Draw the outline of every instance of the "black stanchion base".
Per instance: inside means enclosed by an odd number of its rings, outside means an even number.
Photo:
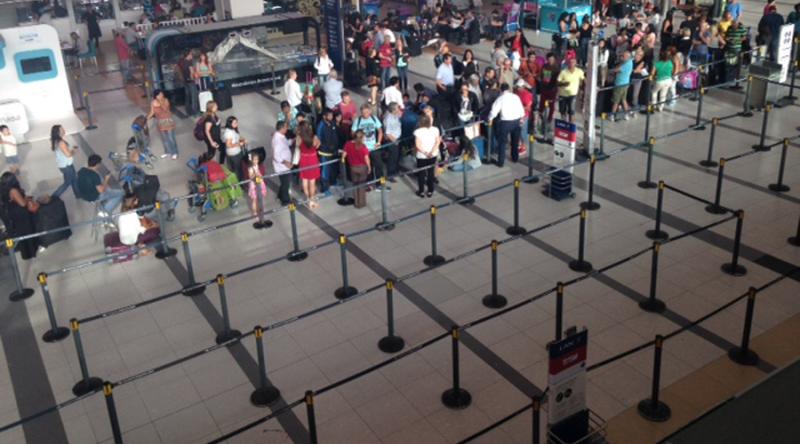
[[[596,151],[595,156],[598,161],[603,161],[609,158],[610,156],[604,152],[600,151],[602,152],[597,152]]]
[[[779,99],[774,105],[775,107],[780,108],[781,108],[794,104],[797,98],[795,97],[790,96],[786,96],[784,97]]]
[[[279,399],[281,395],[279,390],[272,386],[268,386],[270,387],[259,388],[253,391],[250,397],[250,401],[254,406],[263,407],[267,406],[273,403]]]
[[[218,345],[228,341],[236,338],[241,337],[242,333],[240,331],[233,329],[229,330],[224,330],[217,334],[215,341]]]
[[[698,163],[702,166],[708,168],[714,168],[719,166],[718,162],[714,161],[702,160]]]
[[[387,336],[379,340],[378,347],[382,352],[387,353],[394,353],[398,352],[404,348],[405,343],[402,337],[396,336]]]
[[[790,187],[784,184],[780,184],[774,183],[776,184],[769,184],[768,187],[771,191],[780,193],[781,192],[785,192],[790,191]]]
[[[95,125],[90,125],[85,127],[86,130],[92,130],[97,129],[97,126]]]
[[[269,220],[265,220],[261,222],[255,222],[252,224],[253,228],[258,230],[265,229],[269,228],[273,226],[273,222]]]
[[[663,312],[666,308],[666,304],[662,301],[658,299],[653,298],[649,298],[642,301],[638,304],[642,310],[654,313],[659,313]]]
[[[759,144],[752,145],[752,147],[753,151],[761,152],[767,152],[771,150],[772,149],[768,146]]]
[[[792,245],[796,246],[800,246],[800,237],[796,236],[791,237],[787,238],[787,242]]]
[[[70,330],[65,327],[56,327],[56,328],[49,330],[43,334],[42,338],[44,342],[49,342],[47,343],[59,341],[65,338],[70,335]]]
[[[162,248],[155,253],[155,256],[159,259],[165,259],[176,255],[177,254],[177,250],[173,248]]]
[[[100,378],[96,377],[91,377],[87,379],[79,381],[73,386],[72,391],[75,396],[82,396],[100,388],[104,385],[104,381]]]
[[[439,255],[428,255],[423,259],[423,263],[427,266],[432,267],[438,266],[444,263],[446,260],[443,256]]]
[[[522,178],[522,180],[521,181],[528,184],[534,184],[539,182],[540,180],[541,179],[537,176],[529,176]]]
[[[750,366],[754,366],[758,364],[760,359],[757,353],[750,349],[744,350],[738,347],[733,347],[728,352],[728,357],[733,361],[741,365]]]
[[[375,228],[379,231],[391,231],[395,228],[395,224],[393,223],[388,222],[384,223],[385,222],[381,222],[377,224],[376,223]]]
[[[725,273],[736,277],[743,276],[747,274],[747,270],[744,266],[737,264],[735,265],[731,263],[726,263],[721,266],[721,270]]]
[[[751,111],[747,111],[749,112],[742,112],[738,115],[741,117],[749,118],[754,116],[754,113]]]
[[[459,388],[458,389],[452,388],[443,392],[441,399],[443,404],[450,409],[464,409],[470,405],[472,400],[471,395],[467,390]]]
[[[287,254],[287,260],[291,262],[299,262],[304,260],[308,258],[308,253],[305,251],[293,251]]]
[[[522,235],[526,233],[527,231],[524,227],[518,226],[511,226],[506,229],[506,233],[509,235],[514,236]]]
[[[466,196],[458,199],[457,202],[458,203],[462,205],[470,205],[475,203],[475,198],[470,196]]]
[[[654,404],[651,399],[647,399],[640,401],[637,408],[639,415],[650,421],[657,422],[663,422],[669,420],[671,416],[671,410],[669,406],[663,402],[659,401]]]
[[[14,302],[26,299],[30,297],[34,294],[34,290],[29,288],[24,288],[20,291],[18,290],[12,291],[9,295],[9,300]]]
[[[337,200],[337,204],[340,206],[347,206],[354,205],[354,198],[344,197]]]
[[[644,189],[652,189],[657,188],[657,184],[654,182],[645,180],[637,183],[637,187]]]
[[[727,213],[727,210],[721,206],[714,204],[713,204],[705,206],[705,211],[709,213],[719,215]]]
[[[646,237],[652,240],[656,240],[663,241],[669,239],[669,234],[662,230],[648,230],[644,233]]]
[[[598,202],[592,201],[593,202],[586,201],[579,204],[580,208],[589,211],[593,211],[597,210],[602,207],[601,206]]]
[[[186,296],[190,297],[199,295],[205,292],[205,285],[201,285],[195,284],[196,285],[188,286],[184,287],[181,293]]]
[[[583,260],[573,260],[568,263],[570,269],[577,272],[586,273],[592,271],[593,267],[591,263],[587,261]]]
[[[355,295],[359,292],[355,287],[349,286],[347,287],[341,287],[335,290],[334,294],[337,299],[346,299]]]
[[[497,294],[490,294],[482,297],[482,303],[485,307],[489,308],[498,309],[503,307],[507,305],[507,298],[501,295]]]
[[[706,128],[705,124],[701,124],[703,125],[693,125],[692,128],[693,130],[698,131],[702,131],[706,130]]]

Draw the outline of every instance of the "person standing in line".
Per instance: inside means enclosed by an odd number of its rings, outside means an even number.
[[[561,71],[558,78],[559,92],[559,112],[562,119],[568,119],[569,122],[573,122],[576,109],[576,100],[582,83],[584,79],[584,71],[577,67],[577,60],[574,58],[570,58],[567,63],[567,69]]]
[[[385,140],[388,144],[384,149],[386,155],[385,166],[385,171],[378,171],[377,173],[383,174],[388,177],[389,182],[396,183],[394,176],[398,173],[399,163],[400,148],[398,144],[402,134],[402,124],[399,117],[403,115],[403,111],[397,102],[390,102],[387,107],[383,122]],[[387,190],[392,189],[387,186]]]
[[[189,49],[179,61],[176,67],[176,74],[178,81],[182,83],[184,90],[185,103],[187,116],[195,116],[199,111],[198,94],[199,92],[196,84],[192,78],[194,51]]]
[[[194,66],[193,71],[193,77],[197,83],[199,91],[209,91],[212,87],[215,74],[214,68],[206,53],[202,52],[198,58],[197,62]]]
[[[77,185],[77,175],[74,166],[74,155],[78,150],[77,146],[70,147],[64,139],[66,132],[61,125],[54,125],[51,129],[51,148],[55,153],[56,163],[63,177],[63,182],[52,194],[53,197],[60,197],[62,193],[71,187],[76,198],[79,199],[79,193]]]
[[[384,109],[388,108],[388,106],[392,103],[398,104],[402,112],[402,93],[399,88],[399,79],[397,76],[393,76],[389,81],[389,86],[384,89],[382,93],[381,100]]]
[[[659,60],[655,64],[655,86],[653,92],[652,92],[651,103],[657,104],[657,110],[662,111],[664,107],[664,103],[667,99],[670,88],[673,80],[672,78],[673,66],[671,58],[668,50],[662,49],[659,55]]]
[[[126,83],[132,81],[130,62],[130,54],[131,50],[121,33],[114,31],[114,43],[120,65],[120,70],[123,77],[123,82]]]
[[[378,57],[379,57],[380,77],[380,84],[382,89],[389,85],[389,81],[391,77],[392,68],[395,64],[394,55],[394,50],[391,43],[388,39],[385,39],[383,43],[379,48]]]
[[[220,120],[217,114],[217,104],[213,101],[208,101],[203,123],[204,127],[204,141],[206,144],[207,150],[207,154],[210,160],[219,150],[220,164],[224,164],[225,158],[224,151],[221,147],[221,125]]]
[[[99,51],[99,39],[102,35],[101,29],[99,25],[97,13],[93,7],[90,7],[85,16],[88,33],[88,42],[94,42],[94,47],[96,51]]]
[[[350,136],[351,128],[358,112],[357,105],[352,100],[349,91],[343,91],[341,95],[342,99],[336,110],[341,116],[342,120],[341,125],[342,130],[349,140]]]
[[[39,207],[39,203],[26,195],[16,175],[7,171],[0,176],[0,208],[3,222],[6,227],[7,235],[12,238],[36,233],[34,215]],[[22,259],[26,260],[36,257],[39,237],[32,237],[16,243],[15,251],[19,252]],[[11,250],[8,254],[15,254]],[[44,249],[43,245],[40,250]]]
[[[165,152],[161,155],[161,159],[170,156],[174,160],[178,158],[178,149],[175,134],[176,124],[172,116],[171,105],[169,101],[161,90],[155,90],[153,99],[147,119],[155,118],[158,130],[161,137]]]
[[[308,121],[302,121],[298,126],[298,138],[300,142],[297,147],[300,152],[300,156],[298,165],[302,188],[308,200],[308,207],[313,210],[320,207],[316,197],[316,182],[320,177],[320,164],[319,157],[317,152],[320,145],[320,141],[316,136],[311,125]]]
[[[332,160],[336,159],[340,146],[339,137],[340,129],[334,117],[334,111],[327,109],[323,111],[322,118],[317,128],[316,136],[320,141],[320,146],[318,152],[321,161],[321,167],[320,190],[326,197],[330,195],[329,186],[336,184],[339,166]]]
[[[439,156],[439,149],[442,139],[438,128],[432,125],[431,119],[424,114],[419,121],[419,128],[414,131],[415,141],[415,148],[417,163],[417,168],[425,168],[417,173],[418,190],[416,195],[421,198],[425,196],[429,198],[433,196],[434,189],[435,167],[436,162]],[[427,186],[427,193],[424,192]]]
[[[262,162],[257,152],[250,152],[246,161],[246,178],[251,181],[248,184],[248,194],[251,204],[251,215],[255,217],[258,213],[258,199],[266,195],[267,190],[265,181],[262,179],[265,172]],[[261,179],[258,184],[255,182],[259,179]]]
[[[239,134],[239,124],[238,119],[234,116],[229,116],[226,120],[225,130],[223,132],[222,137],[225,147],[228,168],[236,175],[239,181],[243,181],[245,177],[242,166],[243,154],[243,148],[246,144],[246,140]]]
[[[276,125],[276,130],[273,135],[271,143],[273,160],[272,160],[274,172],[278,174],[280,184],[278,192],[278,197],[282,206],[285,206],[291,203],[290,193],[291,181],[290,172],[293,166],[292,161],[292,151],[286,135],[288,131],[288,123],[285,121],[278,121]]]
[[[443,56],[442,64],[437,67],[436,82],[437,91],[441,93],[451,91],[455,83],[455,77],[452,62],[452,55],[448,53]]]
[[[291,68],[288,72],[288,77],[284,87],[284,93],[288,102],[293,109],[297,109],[302,104],[303,96],[302,90],[300,85],[297,81],[297,71]]]
[[[319,80],[319,84],[322,85],[326,82],[331,71],[334,67],[333,63],[330,59],[326,48],[320,48],[319,52],[314,64],[314,68],[317,72]]]
[[[352,131],[362,130],[364,133],[363,142],[370,151],[371,163],[372,171],[378,170],[379,172],[383,172],[383,164],[381,151],[377,149],[381,144],[383,140],[383,133],[382,124],[380,120],[372,114],[372,110],[369,105],[365,104],[361,106],[361,115],[353,121]]]
[[[503,83],[500,88],[502,94],[493,102],[489,116],[490,121],[499,116],[500,120],[496,132],[496,144],[498,156],[496,164],[499,168],[504,165],[505,157],[505,149],[507,140],[510,135],[511,143],[511,158],[512,162],[518,162],[519,151],[518,151],[521,133],[521,127],[522,121],[525,117],[525,110],[520,97],[510,91],[510,87],[507,83]]]
[[[364,143],[364,131],[360,130],[355,130],[353,139],[347,142],[344,147],[344,159],[350,169],[352,180],[352,185],[356,187],[354,191],[354,208],[360,208],[366,207],[366,189],[362,186],[357,186],[366,182],[371,170],[370,151]]]
[[[618,121],[617,112],[621,106],[623,109],[625,121],[629,119],[629,106],[627,102],[627,94],[629,89],[631,77],[633,70],[633,61],[629,51],[625,51],[622,56],[622,61],[612,71],[616,73],[614,83],[614,88],[612,92],[612,102],[611,117],[612,121]]]
[[[326,109],[332,110],[336,108],[342,101],[341,97],[343,89],[343,85],[342,81],[338,80],[338,74],[336,70],[331,69],[327,79],[322,86],[325,99],[325,105]]]
[[[743,10],[742,6],[739,0],[729,0],[726,7],[726,12],[730,12],[732,20],[736,22],[740,21],[740,17],[741,17]]]
[[[395,55],[395,67],[397,71],[400,82],[400,88],[404,93],[407,92],[408,84],[408,63],[411,57],[405,46],[403,38],[398,38],[396,42]]]
[[[2,149],[9,171],[15,175],[19,175],[19,167],[20,163],[18,153],[18,148],[16,138],[12,135],[8,125],[0,125],[0,146]]]

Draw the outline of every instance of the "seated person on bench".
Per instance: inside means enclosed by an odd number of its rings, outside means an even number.
[[[106,174],[105,177],[101,177],[99,170],[101,166],[102,158],[96,154],[91,154],[88,159],[88,166],[80,169],[77,174],[77,178],[78,188],[81,198],[89,202],[95,202],[99,201],[103,208],[98,215],[101,217],[106,217],[111,214],[122,201],[124,194],[122,190],[112,188],[109,184],[111,174]]]
[[[132,247],[136,246],[141,248],[148,244],[156,241],[159,237],[160,229],[158,223],[145,216],[141,216],[135,211],[139,206],[139,202],[135,195],[125,196],[122,206],[123,213],[118,217],[117,224],[120,243]],[[147,255],[151,253],[151,249],[140,250],[140,255]]]

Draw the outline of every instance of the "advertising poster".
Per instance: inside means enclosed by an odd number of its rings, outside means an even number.
[[[323,12],[324,22],[327,38],[327,47],[329,56],[337,71],[343,72],[344,62],[344,36],[341,0],[324,0],[323,5]]]
[[[573,335],[549,344],[548,350],[549,354],[548,381],[549,392],[548,397],[548,423],[554,425],[586,409],[586,366],[588,339],[588,332],[584,330]]]

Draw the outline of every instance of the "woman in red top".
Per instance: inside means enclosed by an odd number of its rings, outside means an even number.
[[[303,190],[308,200],[308,205],[310,209],[316,209],[319,205],[316,199],[316,180],[320,178],[320,164],[317,150],[321,143],[315,135],[310,125],[306,120],[298,124],[297,132],[300,142],[298,146],[300,153],[298,166],[300,170],[299,174]]]
[[[368,149],[364,143],[364,134],[363,130],[357,130],[354,134],[353,139],[347,142],[344,147],[344,157],[350,169],[353,185],[363,184],[368,178],[371,168],[370,158]],[[366,205],[366,189],[362,186],[358,186],[354,193],[354,207],[361,208]]]

